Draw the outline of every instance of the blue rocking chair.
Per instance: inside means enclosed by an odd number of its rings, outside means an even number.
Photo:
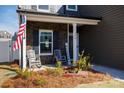
[[[61,64],[66,64],[67,63],[66,56],[62,56],[61,50],[60,49],[56,49],[55,51],[54,49],[54,54],[56,61],[61,61],[63,63]]]

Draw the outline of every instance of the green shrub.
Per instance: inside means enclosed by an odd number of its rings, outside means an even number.
[[[54,69],[48,68],[47,67],[46,72],[48,75],[58,76],[62,75],[64,71],[63,70],[62,68],[56,68]]]
[[[78,61],[77,60],[77,64],[78,70],[87,70],[91,69],[91,63],[90,65],[91,59],[90,55],[85,55],[83,50]]]
[[[62,62],[61,61],[57,61],[56,66],[57,68],[61,68],[62,66]]]
[[[49,76],[50,75],[54,73],[54,69],[48,68],[46,68],[46,72]]]
[[[34,84],[39,85],[41,86],[46,84],[47,82],[45,79],[40,76],[37,76],[34,81]]]
[[[62,68],[56,68],[55,71],[55,76],[61,76],[64,72]]]
[[[24,79],[27,79],[31,77],[36,73],[32,71],[27,70],[29,69],[24,70],[18,69],[17,71],[16,69],[16,74],[17,72],[18,76]]]
[[[72,64],[74,66],[78,65],[77,64],[77,63],[73,61]]]

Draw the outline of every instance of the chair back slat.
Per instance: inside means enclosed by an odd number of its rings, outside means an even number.
[[[35,52],[34,50],[28,50],[27,53],[28,60],[29,59],[35,60],[36,59]]]
[[[55,49],[57,50],[54,50],[54,55],[57,60],[61,60],[62,57],[61,52],[59,49]]]

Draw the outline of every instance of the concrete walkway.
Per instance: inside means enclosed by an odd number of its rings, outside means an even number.
[[[94,64],[92,68],[97,71],[103,72],[109,74],[116,80],[118,80],[124,82],[124,71],[119,70],[107,67],[103,66],[95,65]]]

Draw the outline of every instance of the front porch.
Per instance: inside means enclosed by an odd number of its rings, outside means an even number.
[[[65,24],[50,23],[44,22],[38,22],[28,21],[27,24],[27,46],[31,46],[37,55],[40,55],[42,64],[50,64],[54,63],[54,55],[53,57],[54,51],[55,49],[59,49],[62,50],[62,54],[65,55],[66,53],[65,48],[65,44],[67,41],[67,25]],[[46,39],[44,38],[49,39],[47,38],[51,39],[48,46],[47,44],[46,44],[44,39],[43,43],[41,39],[40,41],[40,38]],[[46,34],[43,33],[49,34],[52,36],[45,35],[47,36],[41,36]],[[40,44],[44,44],[44,46],[43,46],[44,48],[41,48]]]
[[[72,58],[72,62],[76,62],[78,60],[79,48],[79,44],[80,44],[79,40],[80,36],[78,33],[80,31],[78,28],[83,25],[98,25],[98,22],[100,22],[100,20],[89,19],[79,18],[64,17],[47,15],[41,15],[26,13],[27,19],[27,23],[26,38],[22,41],[26,41],[27,42],[23,42],[23,50],[27,50],[30,47],[32,47],[35,51],[37,55],[40,55],[42,65],[43,64],[50,64],[55,63],[54,58],[54,51],[55,49],[59,49],[61,50],[63,55],[65,55],[67,60],[67,64],[71,65],[70,64]],[[26,68],[26,63],[27,65],[26,58],[26,54],[27,53],[23,52],[23,68]],[[23,11],[22,13],[19,14],[23,14]],[[67,49],[66,47],[67,45]]]

